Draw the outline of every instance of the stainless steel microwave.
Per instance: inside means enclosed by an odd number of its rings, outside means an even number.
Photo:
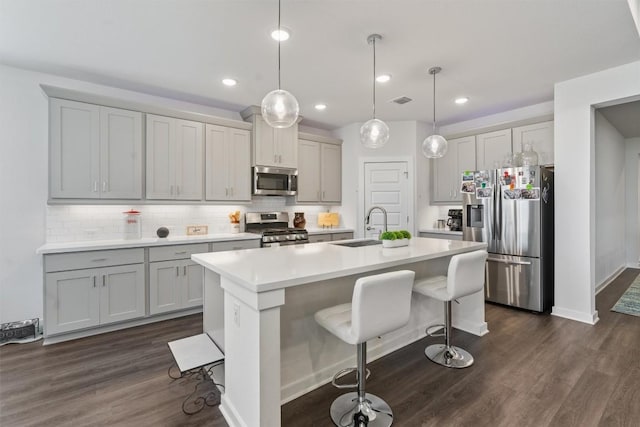
[[[268,167],[262,166],[256,166],[252,167],[253,195],[266,195],[287,196],[296,195],[297,189],[297,181],[298,173],[297,169]]]

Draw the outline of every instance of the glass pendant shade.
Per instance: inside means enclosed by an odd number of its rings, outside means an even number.
[[[440,158],[444,156],[447,152],[448,145],[446,139],[439,135],[433,134],[425,139],[422,144],[422,151],[425,157],[430,158]]]
[[[422,151],[424,156],[428,158],[442,158],[447,152],[447,142],[445,138],[440,135],[435,134],[436,126],[436,104],[435,100],[436,92],[436,88],[435,75],[441,71],[441,67],[432,67],[428,70],[429,74],[433,75],[433,134],[425,139],[422,144]]]
[[[299,115],[299,105],[297,100],[289,91],[278,89],[268,93],[262,100],[261,109],[263,119],[271,126],[277,128],[287,128],[296,123]]]
[[[389,141],[389,128],[385,122],[375,118],[364,123],[360,129],[360,135],[361,143],[367,148],[371,148],[373,149],[382,147]]]

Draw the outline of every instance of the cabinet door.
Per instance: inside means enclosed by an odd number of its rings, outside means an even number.
[[[175,168],[176,174],[176,199],[181,200],[203,200],[203,124],[201,123],[176,119],[176,153],[175,158],[176,164]]]
[[[453,147],[455,155],[455,166],[452,170],[453,175],[451,180],[452,184],[453,199],[457,202],[461,202],[462,200],[460,190],[461,188],[462,174],[467,171],[472,171],[476,170],[476,145],[475,136],[468,136],[470,137],[459,138],[449,142],[456,146]]]
[[[274,129],[274,136],[277,142],[276,145],[277,163],[279,167],[296,168],[298,167],[297,159],[298,161],[298,125],[295,124],[288,128],[278,128]]]
[[[455,140],[450,140],[447,152],[444,157],[431,160],[431,166],[433,171],[432,202],[438,202],[451,203],[453,196],[453,175],[452,171],[455,169],[456,157],[457,155],[455,147],[456,145]]]
[[[501,168],[506,155],[512,152],[511,133],[511,129],[508,129],[476,135],[477,170],[482,170]]]
[[[175,199],[175,120],[171,118],[146,114],[147,131],[146,138],[147,143],[146,150],[146,195],[147,199]]]
[[[182,304],[183,308],[199,306],[203,304],[204,269],[201,265],[187,260],[183,262],[181,269],[182,277]]]
[[[512,129],[513,139],[513,148],[514,152],[523,151],[525,143],[531,143],[534,151],[538,154],[539,164],[545,165],[554,163],[554,121],[549,121],[530,125],[518,127]]]
[[[253,161],[255,165],[272,166],[279,166],[276,149],[274,134],[274,129],[264,121],[260,115],[255,115],[253,120],[254,126],[254,137],[253,146],[254,157]]]
[[[299,166],[298,173],[298,179],[297,202],[315,202],[321,200],[320,185],[320,166],[321,162],[320,143],[306,140],[299,140],[298,157],[298,162]]]
[[[141,192],[142,170],[142,113],[106,107],[100,107],[100,194],[102,198],[119,199],[139,199],[143,196]]]
[[[341,145],[321,144],[321,171],[320,176],[321,200],[324,202],[332,202],[341,203]]]
[[[72,331],[99,325],[100,320],[99,309],[99,295],[98,287],[99,269],[86,269],[45,274],[45,330],[47,336],[54,334]]]
[[[149,310],[150,314],[156,314],[180,309],[182,306],[181,300],[182,296],[180,285],[181,281],[181,261],[165,261],[163,262],[154,262],[149,264]]]
[[[51,98],[50,103],[50,197],[55,198],[99,198],[100,126],[100,108],[95,105]]]
[[[206,124],[205,149],[206,160],[205,165],[206,183],[205,181],[206,200],[227,200],[229,196],[228,169],[233,166],[228,164],[227,157],[227,145],[228,129],[221,126]],[[247,174],[249,174],[249,166],[247,166]]]
[[[100,270],[99,287],[100,285],[100,325],[121,321],[142,317],[145,315],[145,293],[144,264],[129,265],[110,267],[106,267]]]
[[[237,201],[251,201],[251,186],[250,131],[231,128],[227,130],[229,134],[228,142],[229,162],[225,165],[228,172],[229,191],[230,195],[229,199]]]

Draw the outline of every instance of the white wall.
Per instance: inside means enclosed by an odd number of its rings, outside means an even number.
[[[356,230],[356,236],[363,236],[362,228],[365,214],[360,206],[362,199],[361,190],[359,184],[363,178],[359,176],[359,165],[363,159],[409,159],[415,172],[413,178],[414,188],[417,184],[421,188],[413,193],[421,192],[423,198],[428,183],[417,182],[419,176],[421,181],[429,173],[425,170],[427,163],[418,157],[418,135],[422,136],[424,124],[414,121],[401,121],[399,122],[386,122],[390,129],[390,138],[386,146],[376,149],[369,149],[362,146],[359,135],[361,123],[355,123],[336,130],[336,137],[343,139],[343,170],[342,174],[343,182],[342,212],[345,219],[345,225]],[[410,213],[414,233],[418,208],[414,207],[414,212]],[[416,194],[411,194],[411,200],[417,200]],[[428,196],[424,200],[428,200]]]
[[[618,100],[630,101],[640,96],[640,61],[555,84],[554,98],[555,184],[555,298],[552,314],[592,324],[598,320],[595,304],[595,224],[596,220],[595,199],[595,180],[594,107],[607,103],[614,103]]]
[[[596,288],[620,271],[626,264],[625,220],[626,214],[625,207],[626,191],[625,180],[625,139],[620,133],[601,113],[596,111],[595,118],[595,200],[596,207],[595,216],[596,233],[595,240],[595,282]]]
[[[640,229],[639,225],[640,219],[639,195],[640,189],[640,137],[627,139],[625,142],[626,148],[626,163],[625,167],[626,175],[626,233],[626,266],[636,268],[640,267]]]
[[[80,206],[47,206],[48,160],[48,99],[39,86],[43,84],[139,103],[239,120],[241,116],[235,112],[54,76],[0,65],[0,198],[2,205],[0,209],[0,308],[0,323],[42,317],[43,308],[42,271],[41,257],[36,255],[35,250],[45,243],[48,236],[53,242],[65,239],[58,233],[65,232],[68,240],[80,240],[116,237],[119,233],[120,213],[121,206],[94,207]],[[223,229],[227,212],[240,207],[234,206],[193,206],[139,206],[148,215],[143,221],[143,231],[149,235],[157,224],[171,225],[177,234],[184,234],[184,225],[191,221],[208,221],[214,231]],[[268,198],[240,208],[244,211],[274,208],[291,212],[299,209],[309,213],[308,227],[313,225],[318,212],[327,207],[287,205],[284,198]],[[305,127],[305,131],[323,134],[327,132]],[[96,222],[92,220],[93,213],[99,218]],[[55,231],[60,227],[66,231]]]

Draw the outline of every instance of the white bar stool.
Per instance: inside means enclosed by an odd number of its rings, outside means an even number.
[[[450,368],[465,368],[471,366],[474,361],[472,355],[465,350],[451,345],[451,338],[452,326],[451,301],[483,290],[485,266],[487,251],[477,251],[456,255],[451,258],[448,268],[447,276],[437,276],[416,281],[413,288],[415,292],[444,302],[445,325],[433,325],[427,328],[427,336],[443,336],[431,334],[430,329],[443,326],[444,330],[445,344],[429,345],[425,350],[425,355],[434,362]]]
[[[397,329],[407,324],[409,320],[412,288],[415,276],[413,271],[402,270],[360,278],[356,281],[351,302],[331,307],[318,311],[315,315],[315,320],[334,335],[345,342],[357,346],[357,368],[345,369],[334,375],[332,383],[339,388],[350,388],[357,387],[357,392],[352,392],[341,395],[332,403],[330,411],[332,421],[340,427],[366,425],[370,427],[389,427],[393,420],[392,411],[386,402],[373,394],[365,393],[366,371],[366,341]],[[339,385],[335,383],[338,378],[356,369],[357,384]]]

